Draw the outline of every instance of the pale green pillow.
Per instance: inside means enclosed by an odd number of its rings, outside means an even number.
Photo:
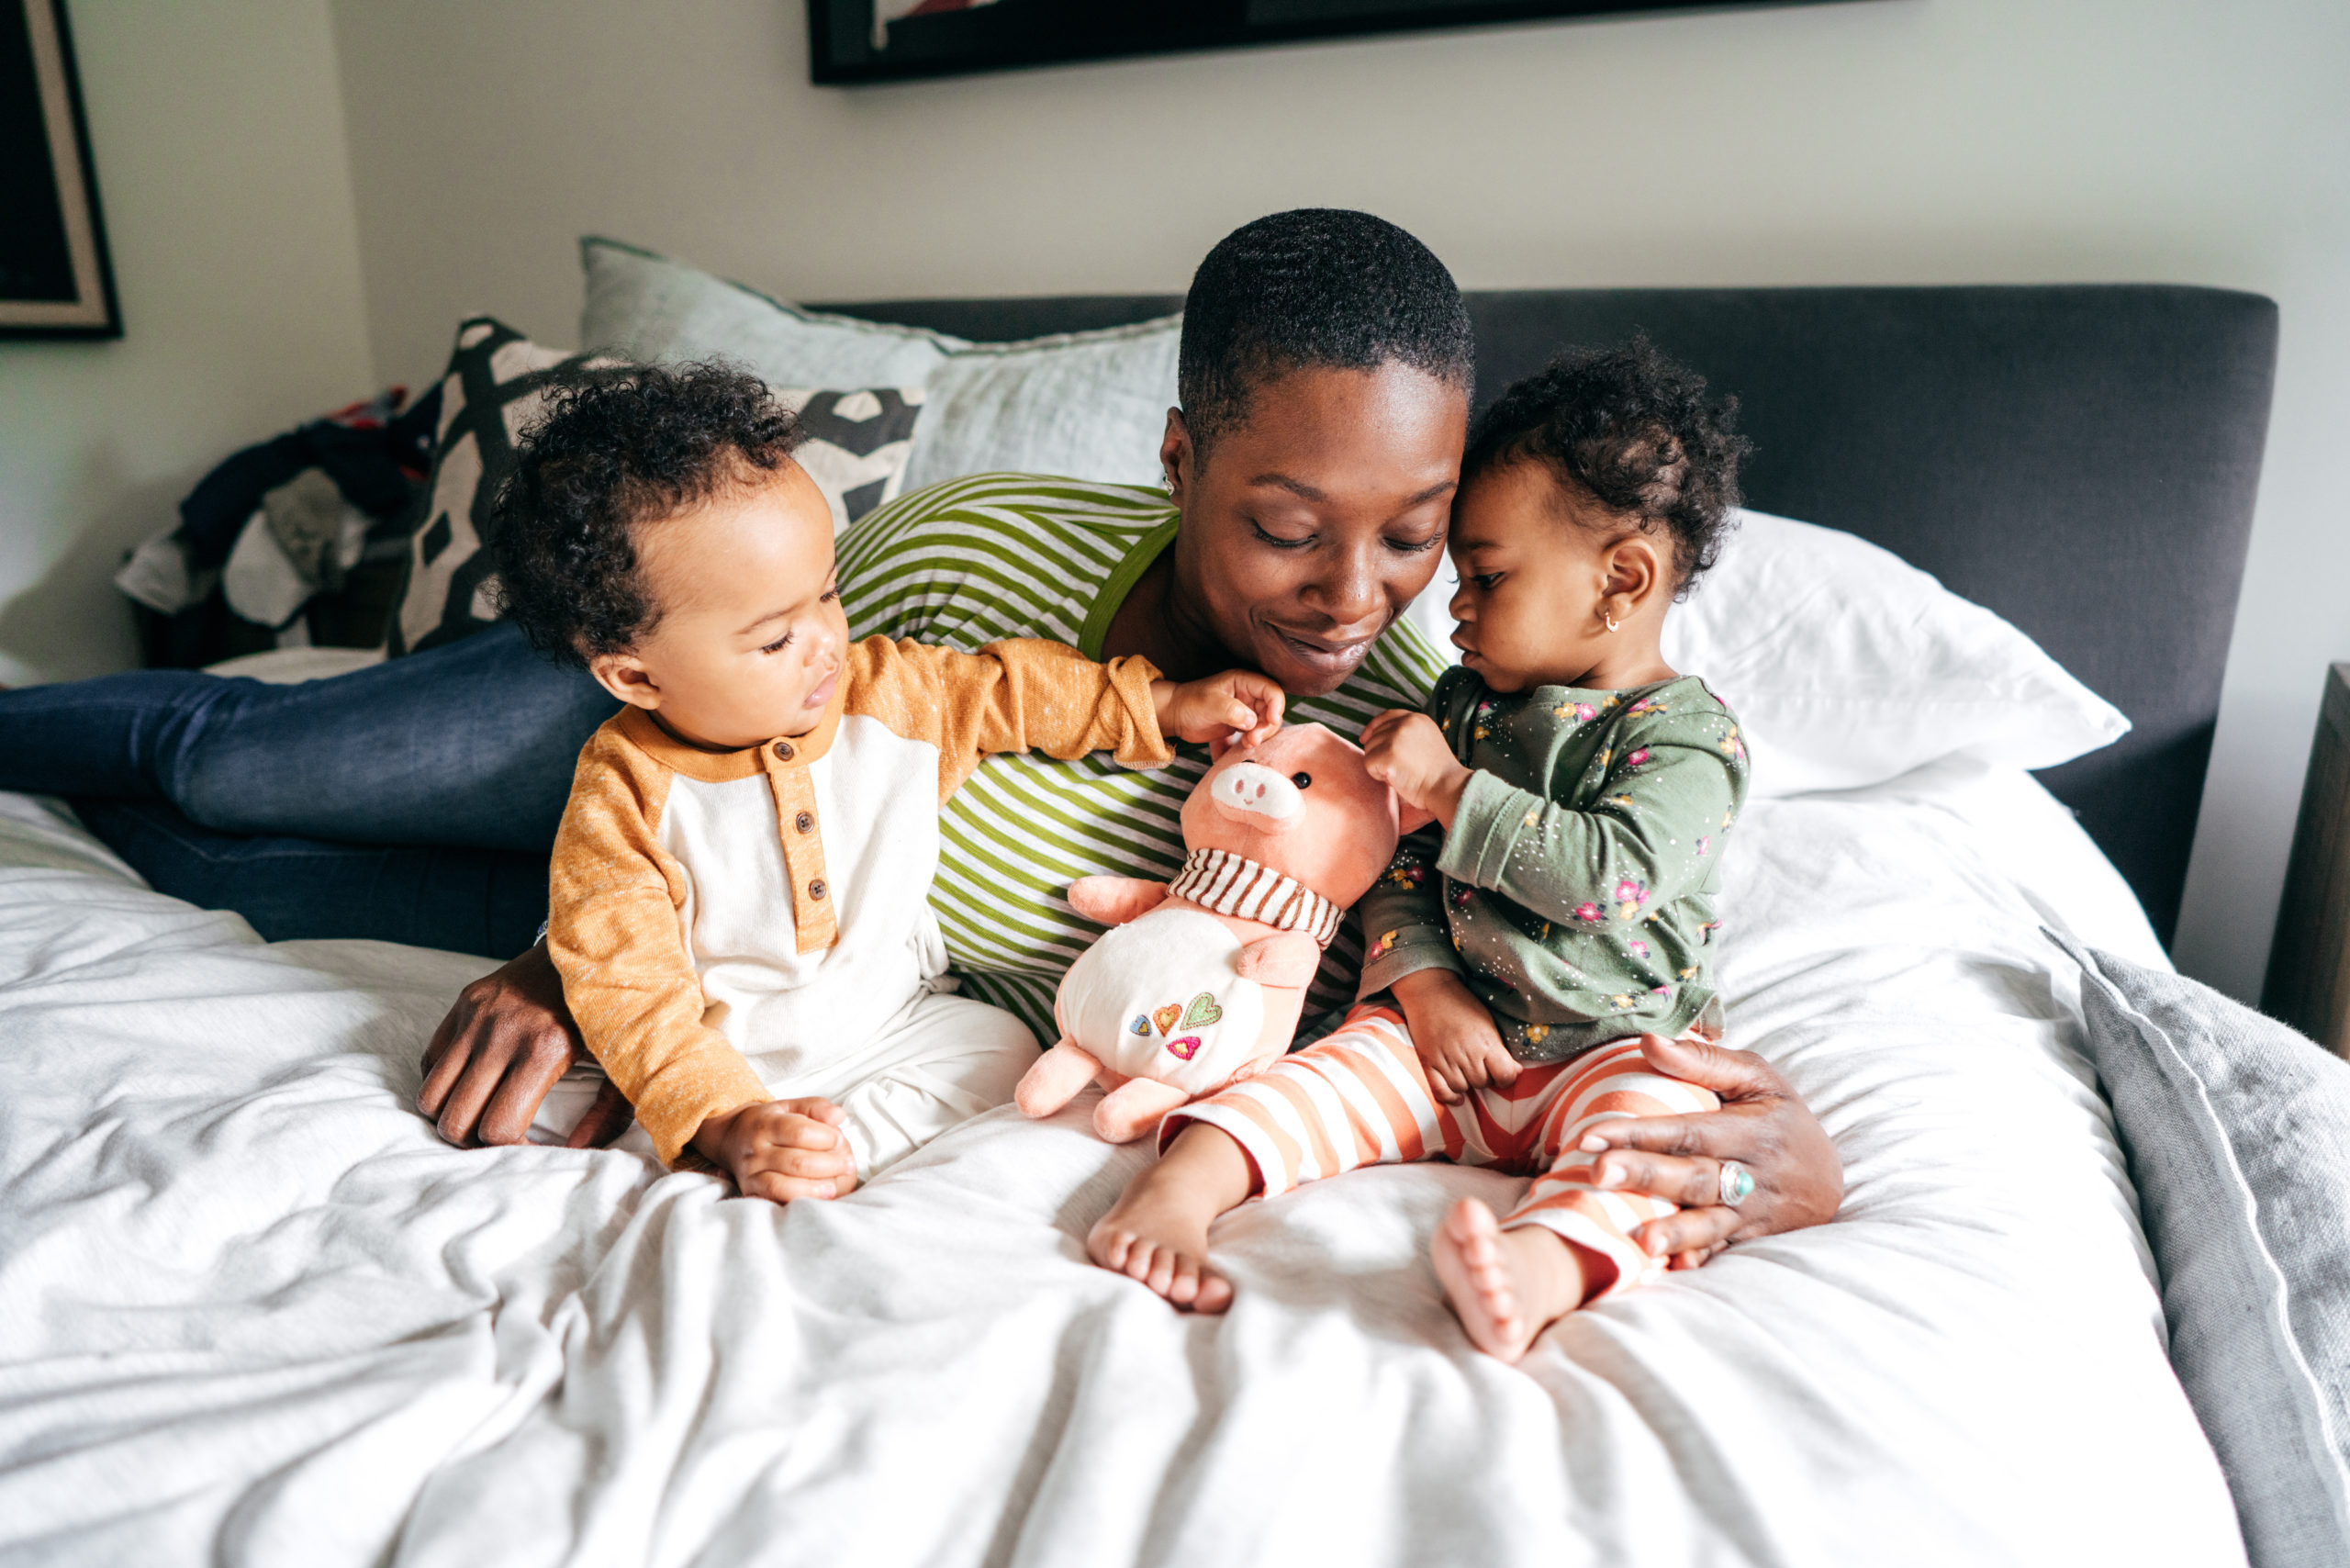
[[[956,352],[931,375],[905,482],[909,490],[967,474],[1001,471],[1055,475],[1138,485],[1158,484],[1163,475],[1158,453],[1169,409],[1176,404],[1180,316],[1129,326],[1004,344],[977,344]]]
[[[722,355],[743,364],[773,385],[794,386],[924,386],[951,353],[968,345],[950,335],[800,309],[681,263],[610,240],[590,236],[580,241],[587,286],[580,332],[584,347],[648,363],[674,363]]]
[[[975,343],[944,333],[805,310],[685,264],[606,239],[581,241],[588,288],[581,339],[595,348],[655,363],[723,356],[741,362],[775,386],[923,386],[927,397],[903,482],[908,490],[968,474],[1007,471],[1138,484],[1157,483],[1167,409],[1174,406],[1181,317],[1009,343]]]

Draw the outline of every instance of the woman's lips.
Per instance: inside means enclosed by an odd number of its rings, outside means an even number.
[[[1350,670],[1363,659],[1375,637],[1342,640],[1308,636],[1273,625],[1271,630],[1282,640],[1294,656],[1310,666],[1326,671],[1343,672]]]

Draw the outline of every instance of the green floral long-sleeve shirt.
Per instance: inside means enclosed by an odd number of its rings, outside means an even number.
[[[1603,1042],[1645,1032],[1676,1035],[1707,1014],[1715,1002],[1711,960],[1720,855],[1747,794],[1748,760],[1734,715],[1693,676],[1619,692],[1546,686],[1514,694],[1494,693],[1473,672],[1455,667],[1438,680],[1427,708],[1472,774],[1449,834],[1433,825],[1405,838],[1385,875],[1360,905],[1367,949],[1361,992],[1368,997],[1422,968],[1455,969],[1487,1006],[1512,1055],[1530,1064],[1562,1060]]]

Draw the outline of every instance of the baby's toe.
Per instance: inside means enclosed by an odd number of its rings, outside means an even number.
[[[1203,1266],[1201,1270],[1197,1295],[1193,1304],[1193,1310],[1206,1314],[1218,1314],[1226,1310],[1232,1302],[1234,1294],[1231,1284],[1219,1273]]]
[[[1144,1282],[1155,1293],[1170,1299],[1178,1259],[1177,1254],[1170,1249],[1161,1247],[1155,1249],[1155,1254]]]

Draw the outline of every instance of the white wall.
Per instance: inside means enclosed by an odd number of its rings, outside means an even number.
[[[241,0],[237,6],[191,6],[166,0],[78,0],[70,17],[126,336],[118,342],[0,342],[0,683],[69,678],[129,667],[137,662],[129,609],[107,582],[124,550],[174,520],[176,501],[226,453],[373,390],[339,80],[326,0]]]

